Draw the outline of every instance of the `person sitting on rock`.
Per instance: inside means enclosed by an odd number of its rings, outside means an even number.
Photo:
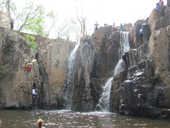
[[[156,6],[157,10],[160,10],[160,6],[163,6],[164,4],[163,0],[160,0],[157,4],[156,2]]]
[[[95,27],[95,31],[99,30],[98,29],[99,24],[96,22]]]
[[[162,6],[163,4],[164,6],[164,4],[163,0],[160,0],[159,4]]]
[[[123,25],[121,23],[120,27],[121,31],[124,31]]]

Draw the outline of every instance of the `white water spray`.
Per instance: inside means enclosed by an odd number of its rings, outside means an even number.
[[[113,76],[119,73],[123,70],[124,70],[124,62],[121,58],[121,57],[124,53],[129,51],[130,50],[129,41],[129,32],[121,32],[120,35],[120,41],[119,56],[120,58],[118,59],[120,59],[116,66],[114,70],[114,74]],[[103,85],[103,92],[99,101],[99,102],[96,107],[96,110],[99,110],[103,112],[108,112],[109,110],[109,106],[110,94],[112,82],[114,78],[115,77],[111,77],[106,83],[104,87]]]
[[[68,67],[68,71],[66,77],[66,83],[64,97],[63,96],[64,100],[65,104],[64,102],[65,109],[70,110],[72,105],[72,100],[74,88],[74,72],[76,57],[76,52],[78,48],[80,43],[77,43],[75,47],[71,53],[68,59],[68,64],[67,62]]]

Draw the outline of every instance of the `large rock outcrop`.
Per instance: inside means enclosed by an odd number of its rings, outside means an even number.
[[[1,70],[0,85],[0,96],[1,94],[0,101],[0,107],[3,108],[30,108],[32,105],[32,101],[31,92],[33,80],[35,76],[35,75],[39,76],[39,73],[36,60],[33,63],[32,69],[31,73],[26,73],[24,70],[25,65],[25,61],[27,60],[31,61],[31,60],[34,56],[31,52],[31,48],[28,48],[27,44],[24,38],[16,33],[7,29],[1,28],[0,29],[0,66]],[[5,72],[5,70],[9,70],[9,72]]]
[[[59,39],[55,40],[48,40],[38,41],[39,43],[39,47],[40,47],[37,54],[37,58],[39,66],[39,70],[42,77],[42,88],[39,89],[42,91],[39,91],[39,101],[40,108],[59,108],[63,106],[62,101],[62,96],[64,93],[64,88],[66,79],[67,67],[67,60],[70,54],[70,53],[74,47],[74,46],[73,42],[69,41],[69,42],[62,39]]]
[[[169,56],[170,48],[169,50],[170,40],[170,34],[168,18],[165,14],[167,8],[166,6],[162,6],[159,12],[155,8],[149,18],[149,23],[151,34],[149,41],[142,44],[135,50],[131,50],[124,54],[123,59],[126,65],[126,69],[119,74],[115,76],[112,85],[111,95],[110,102],[110,107],[111,111],[117,111],[123,114],[139,116],[148,117],[157,117],[161,118],[170,117],[170,111],[169,113],[170,103],[170,89],[169,72],[170,74],[169,67]]]
[[[118,53],[120,42],[120,33],[118,32],[111,33],[111,28],[112,27],[108,26],[107,27],[101,28],[93,34],[91,38],[87,37],[83,37],[81,40],[80,47],[78,52],[77,59],[75,78],[75,89],[73,99],[73,107],[72,105],[73,110],[86,111],[91,111],[95,110],[96,105],[98,102],[102,92],[102,87],[106,78],[110,77],[113,75],[113,71],[119,58],[119,51]]]
[[[38,49],[37,52],[33,52],[27,45],[25,37],[26,33],[20,33],[3,28],[0,28],[0,68],[4,69],[0,76],[0,95],[1,93],[0,102],[0,108],[32,108],[32,97],[31,92],[34,78],[38,75],[38,89],[37,94],[38,101],[37,99],[38,108],[59,108],[63,104],[59,104],[64,90],[65,80],[67,69],[67,60],[70,53],[74,46],[72,41],[68,42],[62,39],[51,40],[41,37],[37,36],[35,41],[38,45]],[[31,73],[26,73],[24,70],[26,60],[27,61],[31,61],[33,62]],[[9,72],[5,71],[9,70]]]

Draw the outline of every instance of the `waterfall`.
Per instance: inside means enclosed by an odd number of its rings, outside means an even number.
[[[119,73],[123,70],[124,70],[124,62],[121,58],[121,57],[124,53],[129,51],[130,50],[129,41],[129,32],[121,32],[120,35],[120,41],[119,56],[119,61],[116,66],[114,70],[114,72],[113,76]],[[99,101],[99,102],[96,107],[96,110],[99,110],[104,112],[108,112],[109,110],[109,106],[110,94],[112,82],[114,78],[115,77],[113,77],[109,78],[109,79],[103,87],[103,92]]]
[[[66,80],[65,91],[63,96],[65,109],[70,110],[72,105],[72,100],[74,88],[74,71],[76,59],[76,52],[78,48],[80,43],[77,43],[75,47],[71,53],[68,59],[67,66],[68,70],[67,71]]]

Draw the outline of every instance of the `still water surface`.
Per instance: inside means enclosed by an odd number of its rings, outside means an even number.
[[[36,123],[37,119],[41,119],[40,118],[44,120],[44,125],[42,125],[46,128],[170,128],[170,120],[155,120],[143,118],[132,117],[119,115],[114,113],[102,113],[96,112],[84,113],[68,111],[57,111],[37,110],[33,111],[9,110],[0,110],[0,118],[2,121],[1,128],[37,128]]]

